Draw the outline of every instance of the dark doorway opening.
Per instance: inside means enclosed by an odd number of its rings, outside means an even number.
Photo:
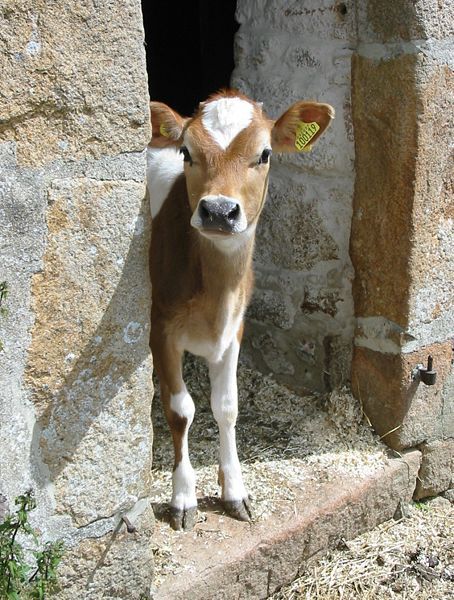
[[[181,3],[166,1],[142,0],[150,97],[166,103],[183,115],[188,116],[192,114],[198,103],[223,87],[228,87],[234,66],[233,49],[234,34],[239,27],[235,19],[236,0],[224,0],[217,2],[210,0],[193,0]]]

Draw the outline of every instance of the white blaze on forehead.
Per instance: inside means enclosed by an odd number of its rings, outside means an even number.
[[[202,118],[202,123],[205,129],[222,149],[226,149],[239,132],[245,128],[251,123],[253,114],[254,106],[249,102],[240,98],[234,97],[230,98],[223,98],[209,102],[203,107]]]

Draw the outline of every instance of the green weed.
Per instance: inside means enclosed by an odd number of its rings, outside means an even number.
[[[29,514],[37,505],[32,491],[29,491],[15,499],[17,509],[15,513],[6,516],[0,526],[0,600],[46,600],[57,588],[57,568],[63,553],[63,545],[61,541],[51,542],[41,544],[38,535],[29,523]],[[24,544],[32,543],[33,549],[24,546]]]

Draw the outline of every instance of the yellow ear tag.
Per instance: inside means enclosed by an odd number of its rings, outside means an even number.
[[[170,137],[170,134],[166,128],[163,122],[162,124],[161,122],[160,126],[160,130],[159,130],[161,135],[165,137]]]
[[[302,151],[304,150],[309,151],[310,147],[306,148],[311,140],[317,133],[320,129],[320,125],[316,122],[312,122],[308,123],[301,121],[298,124],[296,131],[295,146],[298,151]]]

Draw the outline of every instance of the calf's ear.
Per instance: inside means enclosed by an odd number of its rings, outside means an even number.
[[[153,147],[165,147],[173,145],[178,145],[186,122],[188,118],[183,117],[166,105],[160,102],[151,101],[150,104],[150,109],[152,129],[152,138],[150,144]]]
[[[271,135],[273,152],[278,152],[282,153],[308,151],[312,145],[322,134],[326,130],[334,116],[335,112],[333,107],[328,104],[301,101],[292,105],[274,124]]]

